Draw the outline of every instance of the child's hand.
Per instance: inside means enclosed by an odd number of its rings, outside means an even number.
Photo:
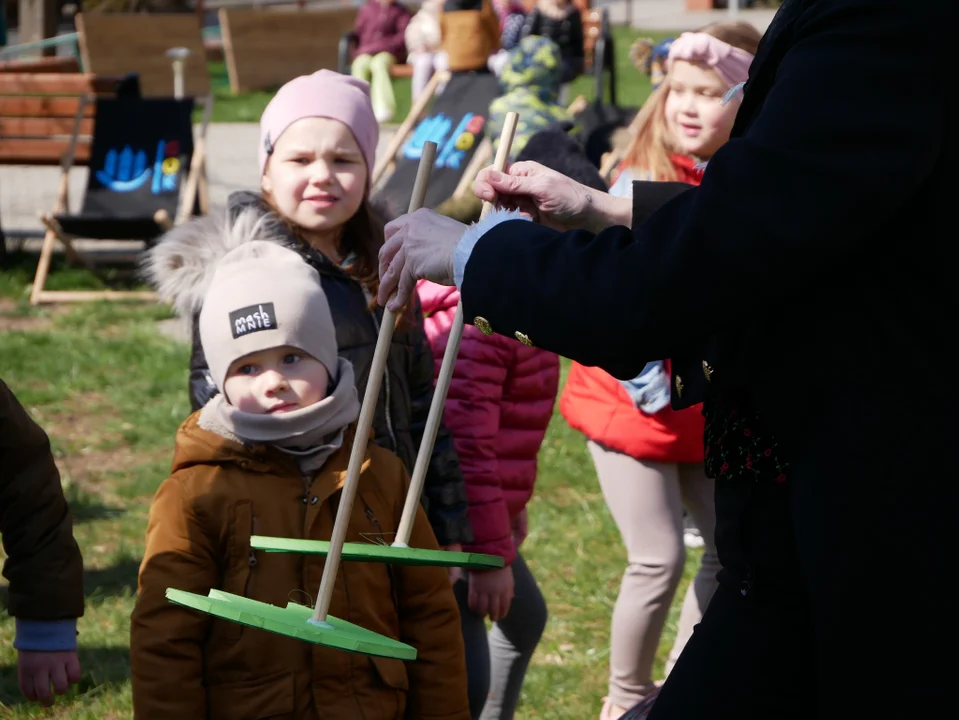
[[[508,566],[494,570],[469,573],[469,582],[468,605],[471,611],[481,616],[488,615],[493,622],[500,620],[505,617],[509,610],[514,593],[514,580],[511,567]]]
[[[528,535],[528,518],[527,509],[524,507],[522,511],[511,521],[511,528],[515,547],[518,550]]]
[[[53,705],[54,699],[51,690],[51,683],[55,694],[60,695],[65,693],[70,685],[78,683],[81,678],[81,670],[76,650],[52,652],[20,650],[18,654],[18,667],[19,685],[22,693],[28,700],[38,702],[45,706]]]
[[[463,575],[462,569],[458,567],[449,567],[448,571],[451,584],[454,584],[461,579],[462,579]],[[448,546],[442,547],[443,550],[451,552],[462,552],[462,545],[458,543],[455,543]]]

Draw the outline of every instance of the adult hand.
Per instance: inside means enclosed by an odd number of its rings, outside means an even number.
[[[61,651],[53,652],[20,650],[18,654],[18,669],[19,685],[22,693],[29,700],[38,702],[44,706],[52,705],[54,700],[51,690],[51,684],[56,695],[62,695],[68,690],[69,685],[78,683],[81,678],[81,669],[76,651]]]
[[[505,174],[489,168],[482,169],[474,182],[474,192],[479,199],[492,202],[503,208],[518,210],[530,216],[533,221],[557,230],[585,229],[595,232],[614,224],[630,224],[631,203],[590,188],[538,163],[525,161],[514,163]]]
[[[426,279],[444,285],[453,285],[453,253],[466,229],[466,225],[426,209],[422,209],[400,217],[384,226],[386,240],[379,253],[379,271],[380,281],[378,302],[396,312],[409,301],[418,279]]]
[[[485,571],[469,572],[468,606],[472,612],[484,617],[488,615],[493,623],[505,617],[509,610],[514,593],[514,580],[511,568],[507,566],[499,569]]]

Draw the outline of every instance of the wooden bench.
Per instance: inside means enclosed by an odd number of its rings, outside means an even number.
[[[58,166],[71,159],[71,165],[84,165],[89,158],[97,96],[114,94],[122,78],[115,76],[99,76],[87,73],[0,73],[0,165]]]
[[[336,70],[338,66],[338,47],[341,36],[355,24],[356,11],[353,7],[318,10],[299,10],[287,12],[249,9],[220,8],[219,17],[225,58],[232,91],[238,93],[256,90],[274,90],[295,77],[323,69]]]
[[[77,56],[54,56],[52,57],[42,57],[23,59],[16,59],[0,61],[0,73],[77,73],[81,71]]]

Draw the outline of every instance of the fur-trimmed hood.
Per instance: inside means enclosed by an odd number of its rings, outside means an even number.
[[[272,241],[296,249],[298,244],[278,217],[263,206],[258,196],[251,193],[239,193],[231,197],[227,208],[220,212],[193,220],[176,227],[162,236],[158,242],[145,256],[142,267],[144,277],[156,290],[162,299],[172,304],[177,314],[184,318],[190,318],[200,310],[204,296],[220,259],[234,249],[253,240]]]

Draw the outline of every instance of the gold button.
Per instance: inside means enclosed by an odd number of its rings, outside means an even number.
[[[681,399],[683,393],[684,385],[679,375],[675,375],[674,380],[675,387],[678,395]]]
[[[528,336],[520,331],[516,331],[514,334],[516,339],[521,343],[527,347],[533,347],[533,344]]]
[[[481,316],[476,316],[473,321],[473,325],[485,335],[490,336],[493,332],[492,328],[490,324],[486,319]]]
[[[711,382],[711,378],[713,373],[713,369],[705,360],[701,362],[704,374],[707,380]]]

